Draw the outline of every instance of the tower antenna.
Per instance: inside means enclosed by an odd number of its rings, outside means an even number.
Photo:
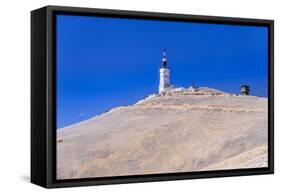
[[[163,55],[162,64],[162,68],[166,68],[167,66],[166,52],[166,48],[164,48]]]

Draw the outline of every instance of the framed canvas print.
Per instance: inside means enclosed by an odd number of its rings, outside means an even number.
[[[273,21],[269,20],[187,15],[68,7],[48,6],[31,12],[31,182],[48,188],[61,187],[187,179],[246,175],[269,174],[274,172],[273,159]]]

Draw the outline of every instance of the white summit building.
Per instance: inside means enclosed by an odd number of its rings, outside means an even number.
[[[186,88],[184,87],[176,87],[170,83],[170,71],[167,66],[166,49],[164,49],[164,51],[162,61],[162,65],[159,72],[160,72],[159,89],[158,95],[156,94],[154,94],[148,95],[148,98],[152,98],[159,95],[161,96],[164,95],[174,94],[178,93],[183,94],[194,94],[192,95],[210,94],[214,95],[221,94],[225,94],[224,92],[214,89],[206,87],[196,87],[194,81],[192,81],[192,85]]]
[[[160,70],[160,75],[159,90],[159,94],[163,93],[168,90],[171,89],[170,80],[170,72],[168,68],[167,67],[166,50],[165,48],[164,51],[162,62],[162,66]]]
[[[229,93],[212,88],[206,87],[200,87],[196,86],[194,81],[192,81],[192,85],[191,86],[183,87],[178,87],[172,84],[171,85],[170,76],[170,71],[167,67],[167,64],[166,49],[164,49],[161,68],[160,67],[159,74],[159,78],[160,76],[159,83],[159,88],[158,93],[155,93],[148,95],[143,99],[137,102],[136,104],[140,104],[145,101],[151,99],[164,96],[178,96],[195,95],[199,96],[204,95],[217,95],[232,96],[236,96],[239,94],[235,94]],[[242,95],[250,95],[246,92],[249,92],[249,86],[245,85],[244,85],[242,86],[241,87],[241,91]]]

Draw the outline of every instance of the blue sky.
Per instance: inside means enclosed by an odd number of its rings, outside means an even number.
[[[241,85],[246,84],[250,85],[252,95],[267,97],[268,52],[268,32],[266,27],[195,23],[128,19],[107,18],[88,16],[57,15],[57,127],[60,128],[89,118],[102,113],[116,106],[132,104],[149,94],[158,92],[159,72],[164,48],[167,48],[167,65],[170,70],[172,85],[187,87],[195,80],[197,86],[206,86],[233,93],[238,93]]]

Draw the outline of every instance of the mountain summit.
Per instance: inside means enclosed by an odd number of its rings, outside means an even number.
[[[195,171],[267,167],[268,111],[267,113],[268,102],[267,98],[231,94],[214,89],[201,87],[196,89],[175,88],[170,90],[163,95],[159,94],[151,95],[133,105],[116,107],[105,113],[82,122],[57,130],[57,179],[63,179],[114,176],[163,173],[169,173]]]

